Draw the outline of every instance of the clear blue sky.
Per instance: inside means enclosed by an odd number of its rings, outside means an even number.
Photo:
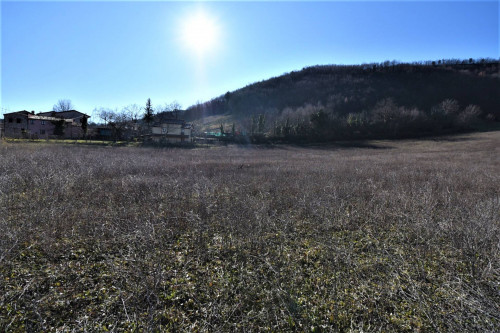
[[[176,100],[185,108],[199,101],[205,101],[248,84],[316,64],[354,64],[389,60],[410,61],[450,58],[499,58],[499,1],[455,1],[435,2],[379,1],[357,2],[149,2],[37,2],[1,1],[1,112],[23,110],[48,111],[60,99],[70,99],[78,110],[90,114],[95,107],[119,108],[134,103],[143,106],[150,97],[154,106]],[[204,49],[197,51],[187,45],[184,35],[195,13],[200,13],[211,23],[203,29],[216,31]]]

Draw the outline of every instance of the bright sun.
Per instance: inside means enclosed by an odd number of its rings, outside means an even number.
[[[205,12],[199,11],[184,21],[182,27],[182,38],[184,43],[190,50],[194,51],[199,55],[207,52],[213,50],[218,39],[218,34],[219,34],[217,25],[214,19],[207,15]]]

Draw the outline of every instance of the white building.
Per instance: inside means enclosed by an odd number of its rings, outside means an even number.
[[[162,122],[151,127],[151,133],[149,136],[152,140],[156,142],[173,143],[188,143],[192,142],[193,135],[192,137],[193,126],[180,119],[166,119],[162,121]]]

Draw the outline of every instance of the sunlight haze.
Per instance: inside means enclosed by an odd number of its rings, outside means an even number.
[[[219,37],[219,33],[217,24],[211,16],[206,11],[200,10],[184,18],[181,28],[182,39],[185,44],[190,50],[195,52],[198,57],[203,57],[203,53],[210,53],[214,51]]]

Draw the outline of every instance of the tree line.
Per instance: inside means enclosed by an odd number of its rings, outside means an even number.
[[[241,131],[252,135],[262,132],[269,137],[282,138],[306,138],[310,140],[322,140],[342,138],[397,137],[444,133],[470,129],[479,123],[500,121],[500,90],[499,59],[453,59],[408,63],[401,63],[394,61],[356,65],[338,65],[314,66],[256,83],[188,108],[185,114],[186,119],[193,120],[215,115],[231,115]],[[256,120],[265,117],[265,130],[257,131]]]
[[[168,118],[177,118],[182,114],[181,105],[176,101],[155,106],[154,107],[149,97],[144,106],[133,104],[128,105],[120,109],[116,108],[115,109],[102,107],[94,109],[93,113],[98,117],[103,124],[111,130],[111,134],[114,139],[126,138],[132,136],[124,134],[127,132],[135,134],[144,134],[149,128],[154,121],[161,121]],[[98,126],[94,122],[92,126]]]

